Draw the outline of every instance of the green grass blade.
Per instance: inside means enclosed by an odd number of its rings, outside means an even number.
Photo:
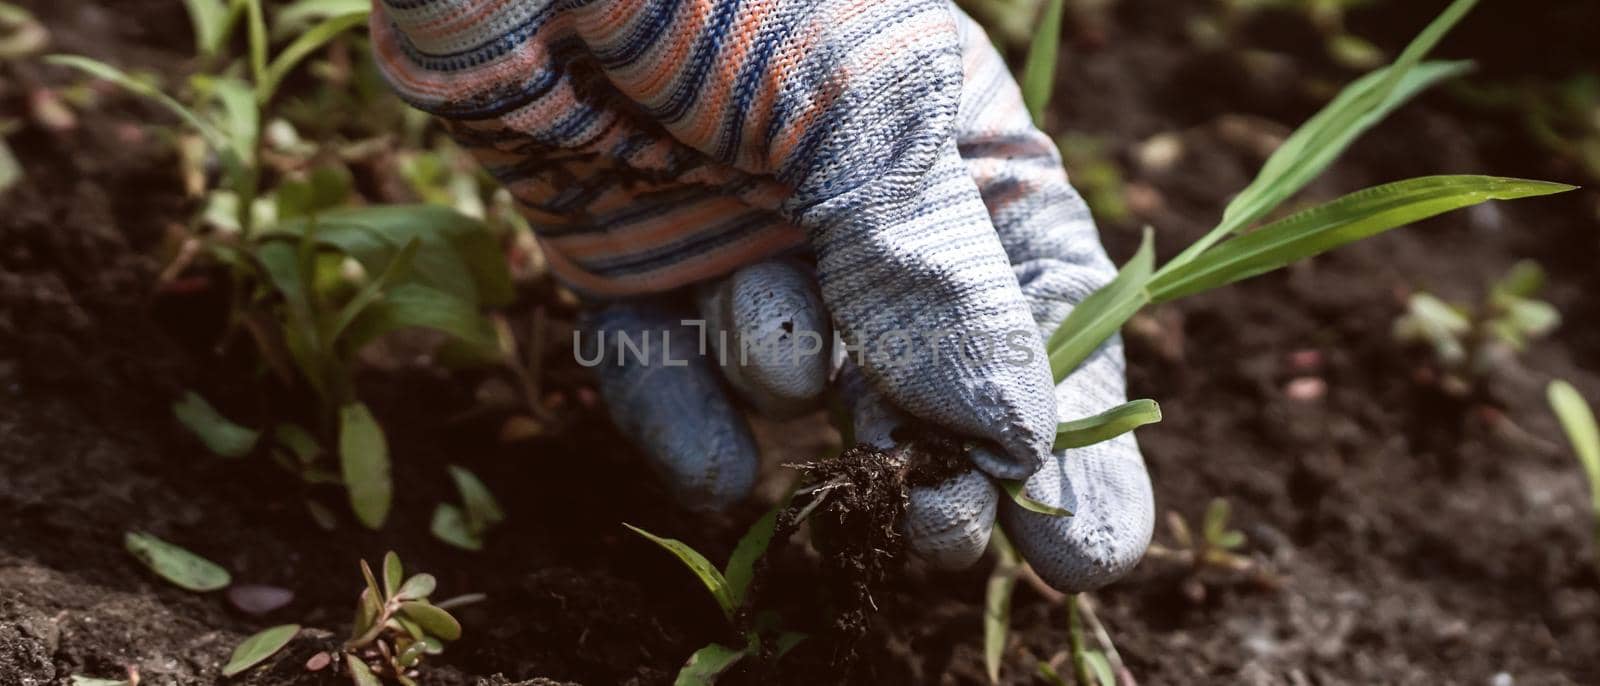
[[[220,131],[206,122],[193,111],[151,85],[138,81],[119,69],[93,59],[75,55],[58,55],[44,57],[46,62],[80,70],[94,77],[114,84],[131,93],[149,99],[175,115],[202,135],[213,148],[219,150],[228,150],[228,140]]]
[[[632,525],[624,523],[625,527],[654,542],[674,555],[699,578],[727,617],[731,622],[739,605],[734,600],[727,581],[721,572],[696,550],[679,540],[660,537]]]
[[[1072,512],[1067,509],[1051,506],[1031,498],[1024,493],[1025,481],[1021,480],[996,480],[1001,487],[1016,504],[1026,510],[1040,514],[1057,517],[1064,517],[1073,516]]]
[[[730,596],[736,605],[741,605],[745,602],[750,583],[753,579],[755,564],[765,553],[771,544],[779,518],[788,505],[788,498],[785,498],[757,520],[739,540],[725,568],[724,573]]]
[[[1105,441],[1143,426],[1161,421],[1162,416],[1158,403],[1149,399],[1140,399],[1123,404],[1099,414],[1089,417],[1059,424],[1053,448],[1059,450],[1082,447]]]
[[[264,80],[267,66],[269,43],[262,4],[262,0],[235,0],[243,5],[246,21],[250,71],[253,78],[258,84]]]
[[[384,293],[381,299],[368,305],[350,325],[340,343],[358,349],[386,333],[405,328],[423,328],[438,331],[465,345],[473,361],[496,360],[498,339],[492,325],[475,306],[454,296],[421,284],[404,283]]]
[[[359,521],[372,530],[381,528],[390,509],[393,491],[389,454],[383,431],[365,405],[359,402],[346,405],[340,409],[339,448],[342,475],[352,507]]]
[[[222,669],[223,676],[231,677],[241,673],[269,658],[288,644],[300,630],[300,626],[296,624],[287,624],[269,628],[248,637],[235,648],[229,660]]]
[[[1184,264],[1149,281],[1150,298],[1159,302],[1204,291],[1285,266],[1293,261],[1438,214],[1491,200],[1504,200],[1547,195],[1574,189],[1567,185],[1502,177],[1449,175],[1411,179],[1361,190],[1326,204],[1299,213],[1229,241]]]
[[[1596,516],[1600,521],[1600,430],[1592,409],[1571,384],[1563,380],[1554,380],[1547,388],[1548,401],[1558,418],[1589,481],[1593,508]]]
[[[201,396],[190,390],[172,408],[175,417],[213,453],[222,457],[233,458],[243,457],[255,447],[260,433],[233,422],[221,414]]]
[[[1152,232],[1147,228],[1141,244],[1134,256],[1125,264],[1113,280],[1077,305],[1050,338],[1046,345],[1054,378],[1058,384],[1108,338],[1115,334],[1128,319],[1150,300],[1145,288],[1154,267],[1154,252]]]
[[[368,11],[360,11],[329,18],[301,34],[278,54],[265,69],[257,84],[256,97],[259,102],[265,103],[271,99],[284,78],[305,58],[345,31],[365,23],[368,17]]]
[[[229,7],[220,0],[184,0],[184,4],[191,21],[195,39],[196,53],[204,58],[215,54],[220,45],[230,13]]]
[[[1421,60],[1475,4],[1477,0],[1455,0],[1411,42],[1394,63],[1351,84],[1321,111],[1292,134],[1269,159],[1249,186],[1238,194],[1225,210],[1222,222],[1203,238],[1181,253],[1169,266],[1176,267],[1186,263],[1226,236],[1242,229],[1269,212],[1325,169],[1358,136],[1417,93],[1440,80],[1456,75],[1470,67],[1464,63],[1434,63],[1415,70]]]
[[[1022,73],[1021,84],[1022,95],[1028,111],[1036,126],[1042,126],[1052,92],[1061,36],[1061,29],[1065,0],[1048,0],[1032,37]]]
[[[997,555],[998,561],[988,580],[985,594],[984,629],[984,653],[986,670],[991,684],[998,684],[1000,668],[1007,640],[1013,593],[1021,563],[1021,558],[1000,528],[996,526],[991,537],[991,546]]]

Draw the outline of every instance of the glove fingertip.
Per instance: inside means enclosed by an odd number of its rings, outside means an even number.
[[[937,567],[949,570],[965,569],[982,557],[989,543],[997,511],[998,491],[988,477],[978,471],[969,471],[936,486],[912,488],[905,520],[906,531],[912,552]]]

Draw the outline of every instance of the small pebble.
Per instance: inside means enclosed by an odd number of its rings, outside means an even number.
[[[1284,392],[1290,399],[1300,401],[1311,401],[1319,399],[1325,396],[1327,389],[1326,381],[1318,377],[1300,377],[1290,381],[1284,388]]]
[[[294,598],[293,592],[284,588],[266,585],[243,584],[230,587],[227,592],[227,598],[232,605],[243,612],[253,615],[263,615],[288,605]]]

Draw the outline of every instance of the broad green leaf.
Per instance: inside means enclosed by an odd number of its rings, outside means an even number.
[[[368,11],[360,11],[330,18],[301,34],[280,52],[258,80],[256,94],[258,101],[264,103],[272,98],[281,82],[296,65],[308,56],[345,31],[366,22]]]
[[[1086,298],[1073,309],[1047,342],[1046,346],[1055,380],[1060,383],[1096,349],[1119,330],[1128,319],[1150,300],[1145,288],[1154,267],[1153,232],[1146,228],[1142,242],[1135,254],[1121,269],[1112,281]]]
[[[226,677],[231,677],[243,672],[267,659],[287,645],[301,629],[298,624],[287,624],[269,628],[250,636],[235,648],[228,662],[222,669],[222,674]]]
[[[392,600],[404,580],[404,571],[403,566],[397,554],[393,551],[388,551],[384,557],[383,572],[383,583],[384,597]]]
[[[430,532],[438,539],[448,544],[470,551],[481,551],[483,544],[481,536],[469,527],[465,515],[461,509],[452,504],[442,503],[436,506],[431,519]]]
[[[1176,269],[1167,270],[1150,281],[1148,291],[1155,303],[1201,292],[1238,281],[1388,230],[1452,210],[1492,200],[1505,200],[1539,196],[1569,191],[1575,187],[1562,184],[1491,176],[1447,175],[1416,178],[1364,189],[1267,225],[1248,234],[1231,239]]]
[[[218,590],[231,584],[231,577],[225,569],[180,547],[148,534],[132,532],[126,532],[124,540],[125,549],[158,575],[178,586],[191,591],[204,592]]]
[[[367,308],[384,296],[386,290],[390,289],[404,280],[411,266],[413,259],[421,245],[419,240],[413,239],[405,245],[397,256],[387,264],[381,274],[367,284],[343,306],[329,329],[322,333],[324,340],[337,342],[345,332]]]
[[[371,529],[381,528],[391,506],[392,488],[388,450],[382,430],[365,405],[358,402],[340,408],[340,434],[339,438],[341,471],[353,509],[359,521]]]
[[[452,464],[448,470],[462,498],[463,506],[469,522],[480,532],[489,526],[503,521],[505,516],[499,504],[485,484],[469,470]]]
[[[1591,489],[1592,505],[1597,517],[1600,517],[1600,427],[1590,406],[1568,381],[1557,380],[1550,383],[1547,389],[1548,401],[1558,418],[1589,481]]]
[[[448,208],[434,205],[393,205],[343,209],[323,213],[317,216],[318,240],[357,258],[370,273],[379,273],[400,247],[413,238],[422,239],[423,247],[416,257],[413,272],[416,281],[446,292],[468,302],[491,307],[508,304],[514,295],[506,260],[497,240],[484,223]],[[305,219],[284,221],[274,228],[274,233],[297,235],[304,233],[309,223]]]
[[[375,621],[382,612],[381,601],[371,587],[363,588],[363,590],[358,600],[358,605],[353,623],[353,633],[357,636],[362,636],[372,629]]]
[[[686,544],[678,540],[659,537],[637,527],[624,523],[625,527],[650,540],[673,554],[700,579],[726,616],[731,622],[738,607],[727,581],[720,571],[702,555]]]
[[[346,659],[347,669],[355,686],[383,686],[381,681],[371,670],[361,658]]]
[[[461,635],[461,628],[459,622],[445,610],[422,601],[406,601],[401,603],[401,612],[422,627],[428,634],[446,641],[453,641],[459,639]]]
[[[1118,406],[1100,414],[1059,424],[1053,448],[1057,450],[1082,447],[1105,441],[1143,426],[1161,421],[1161,412],[1158,404],[1153,400],[1139,399]]]
[[[1021,563],[1020,557],[1001,529],[996,526],[991,537],[991,548],[996,552],[998,560],[987,582],[983,622],[984,630],[984,654],[986,670],[991,683],[998,684],[1000,668],[1007,640],[1013,593]]]
[[[1066,509],[1048,505],[1026,495],[1024,491],[1026,482],[1022,480],[1010,480],[996,479],[1001,487],[1016,504],[1026,510],[1040,514],[1058,517],[1073,516],[1072,512]]]
[[[749,653],[749,649],[735,649],[719,644],[713,643],[698,650],[690,656],[678,674],[674,682],[674,686],[712,686],[720,676]]]
[[[727,563],[724,574],[730,596],[735,605],[743,605],[754,574],[755,565],[765,553],[771,544],[779,517],[788,506],[788,498],[784,498],[753,524],[739,540]]]
[[[172,409],[176,418],[204,444],[208,450],[222,457],[235,458],[243,457],[253,449],[259,437],[258,432],[237,424],[223,416],[201,396],[193,391],[188,391],[179,402],[173,404]]]
[[[76,55],[51,55],[43,59],[48,63],[71,67],[87,73],[96,78],[110,82],[131,93],[148,99],[163,107],[200,133],[214,149],[222,150],[228,147],[228,139],[219,130],[202,120],[196,113],[152,86],[133,78],[121,70],[99,61]]]
[[[385,293],[381,299],[370,304],[352,323],[343,343],[357,349],[389,332],[406,328],[426,328],[445,333],[465,345],[472,358],[482,360],[494,359],[499,349],[499,341],[492,324],[475,306],[436,289],[418,284],[402,284]]]
[[[433,593],[436,587],[436,579],[431,574],[422,573],[411,576],[403,583],[398,592],[399,597],[411,600],[423,600]]]
[[[315,168],[306,179],[286,179],[280,183],[274,194],[280,221],[320,213],[343,205],[352,193],[353,180],[348,169],[341,165],[326,165]]]
[[[1047,0],[1030,43],[1020,84],[1023,98],[1032,120],[1036,126],[1042,126],[1053,89],[1055,72],[1059,52],[1065,1],[1061,0]]]

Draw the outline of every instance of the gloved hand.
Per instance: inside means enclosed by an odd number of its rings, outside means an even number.
[[[1040,337],[1114,272],[1048,138],[1031,126],[1014,83],[980,29],[945,0],[694,0],[597,0],[580,4],[520,0],[379,0],[372,24],[376,55],[389,81],[409,103],[435,114],[523,204],[557,277],[593,304],[585,321],[603,395],[620,427],[644,446],[676,493],[690,506],[719,507],[743,497],[755,478],[755,447],[718,368],[749,403],[776,413],[804,408],[826,385],[828,364],[817,354],[786,368],[758,363],[722,366],[687,319],[707,319],[715,330],[778,332],[778,351],[809,349],[807,331],[829,341],[831,325],[847,345],[865,352],[842,372],[860,436],[888,447],[890,428],[904,413],[981,442],[970,454],[978,469],[938,487],[914,490],[907,525],[913,549],[940,565],[963,566],[980,556],[997,514],[1038,573],[1060,589],[1079,590],[1101,586],[1133,565],[1147,546],[1154,517],[1148,480],[1131,436],[1077,451],[1051,452],[1055,423],[1099,412],[1124,400],[1120,346],[1109,343],[1055,390]],[[1029,496],[1076,512],[1072,518],[1049,518],[1003,503],[989,477],[1027,480]]]

